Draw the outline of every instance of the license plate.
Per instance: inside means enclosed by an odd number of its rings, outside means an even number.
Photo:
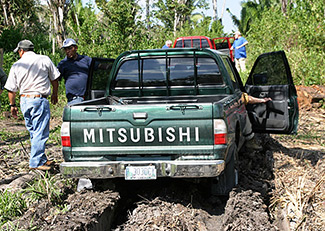
[[[128,180],[142,180],[153,179],[157,179],[156,169],[155,166],[127,166],[125,172],[125,179]]]

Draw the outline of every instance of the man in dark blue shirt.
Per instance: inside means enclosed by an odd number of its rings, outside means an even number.
[[[75,40],[68,38],[63,43],[62,50],[63,48],[67,56],[59,62],[58,67],[61,74],[60,79],[64,78],[65,82],[66,92],[66,96],[68,101],[68,105],[75,103],[81,102],[83,101],[86,90],[88,75],[89,70],[91,62],[91,58],[87,56],[77,54],[78,46]]]

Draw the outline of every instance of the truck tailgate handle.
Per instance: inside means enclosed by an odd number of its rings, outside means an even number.
[[[105,110],[106,111],[114,111],[117,109],[106,106],[97,106],[95,107],[85,107],[80,109],[81,112],[89,111],[93,111],[98,112],[98,115],[101,116],[103,111]]]
[[[202,110],[203,108],[202,106],[196,105],[174,105],[172,106],[167,106],[167,108],[165,109],[170,110],[181,110],[182,114],[185,114],[185,110]]]
[[[133,119],[147,119],[148,116],[146,112],[142,112],[144,113],[133,113]]]
[[[202,106],[196,105],[174,105],[172,106],[167,106],[167,110],[183,110],[181,111],[188,110],[194,110],[192,109],[196,110],[194,109],[198,110],[202,110],[203,108]]]

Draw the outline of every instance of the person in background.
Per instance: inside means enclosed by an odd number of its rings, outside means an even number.
[[[1,67],[0,70],[0,95],[1,95],[5,85],[7,79],[7,75],[6,74],[2,69]]]
[[[78,103],[84,101],[84,96],[86,92],[87,83],[88,77],[88,73],[91,63],[92,59],[88,56],[77,54],[78,46],[75,40],[68,37],[63,43],[62,48],[66,54],[65,58],[59,62],[58,67],[61,74],[60,79],[64,78],[65,82],[66,94],[68,105],[75,103]]]
[[[11,113],[14,118],[18,118],[18,109],[15,100],[17,91],[19,91],[20,97],[20,107],[25,120],[26,127],[30,134],[31,142],[31,150],[29,164],[30,169],[46,170],[50,170],[53,163],[53,161],[48,160],[45,153],[45,146],[49,136],[50,110],[49,102],[47,98],[51,95],[51,99],[52,104],[56,104],[58,101],[58,79],[60,75],[59,71],[48,56],[38,54],[34,53],[34,44],[28,40],[21,40],[14,51],[19,53],[20,59],[12,65],[5,87],[8,91],[8,95],[11,109]],[[53,87],[53,93],[51,94],[51,83]]]
[[[167,40],[165,43],[165,45],[161,48],[163,49],[167,49],[171,47],[172,43],[172,41],[171,40]]]
[[[240,32],[236,30],[235,35],[235,39],[233,44],[231,48],[230,49],[235,51],[235,62],[236,68],[238,71],[238,72],[242,71],[242,72],[246,71],[246,60],[247,56],[246,51],[246,46],[248,43],[248,41],[243,37],[242,37]]]

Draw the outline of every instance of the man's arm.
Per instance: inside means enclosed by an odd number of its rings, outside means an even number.
[[[16,93],[11,91],[8,91],[8,96],[10,104],[11,109],[9,110],[11,110],[11,114],[13,117],[17,119],[18,118],[17,114],[18,116],[18,109],[16,105],[15,99],[16,97]]]
[[[248,41],[245,42],[241,45],[235,48],[238,49],[247,45],[248,43]]]
[[[51,82],[51,83],[53,87],[53,91],[51,97],[51,103],[55,105],[58,101],[58,88],[59,84],[57,79],[52,81]]]
[[[246,93],[243,93],[241,98],[242,102],[244,102],[245,105],[249,104],[264,103],[269,102],[267,101],[272,101],[272,99],[270,98],[258,98],[251,96]]]
[[[269,101],[273,101],[272,100],[271,98],[257,98],[252,96],[248,96],[248,100],[249,98],[248,103],[250,104],[261,103],[265,103]]]

